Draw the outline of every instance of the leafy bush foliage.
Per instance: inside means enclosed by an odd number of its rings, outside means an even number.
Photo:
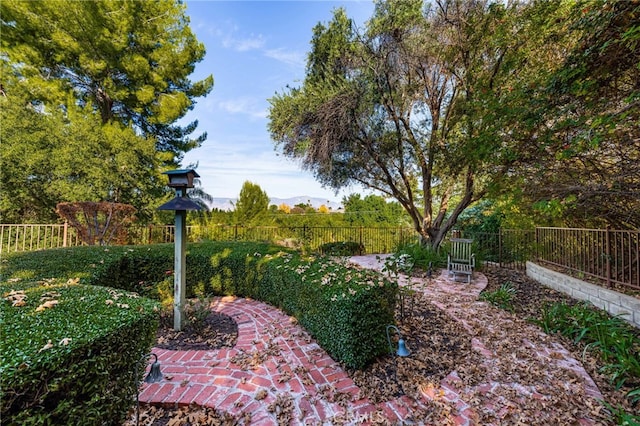
[[[311,257],[305,258],[287,253],[280,253],[275,256],[265,256],[264,262],[263,277],[256,297],[280,308],[297,319],[317,340],[320,345],[335,359],[352,368],[361,368],[381,354],[386,352],[385,325],[393,323],[393,315],[398,288],[397,283],[388,281],[380,274],[373,271],[350,268],[324,257]]]
[[[398,248],[395,253],[396,258],[402,255],[407,255],[412,261],[414,267],[424,270],[428,270],[430,264],[434,268],[442,268],[446,267],[446,261],[447,259],[446,252],[441,250],[437,251],[430,246],[420,244],[420,243],[404,244]]]
[[[294,316],[332,357],[350,367],[358,369],[386,351],[385,326],[392,323],[398,285],[385,279],[378,273],[351,268],[323,256],[306,257],[278,246],[262,243],[240,242],[208,242],[188,245],[187,254],[187,298],[205,298],[210,296],[231,294],[263,300]],[[168,303],[173,293],[173,244],[127,247],[81,247],[26,253],[12,253],[2,265],[3,277],[19,278],[33,282],[55,276],[60,280],[76,279],[81,284],[97,286],[105,291],[135,292]],[[122,356],[127,359],[109,360],[112,365],[116,365],[127,374],[113,372],[112,377],[130,397],[133,393],[123,384],[128,380],[132,383],[134,359],[150,347],[152,340],[143,342],[148,346],[144,349],[141,340],[136,338],[136,347],[125,353],[120,349],[122,345],[115,339],[109,340],[113,357]],[[127,327],[105,317],[105,327],[111,326],[120,340],[128,340],[120,334],[133,335],[130,330],[136,323],[132,320]],[[83,347],[88,351],[98,338],[110,336],[107,330],[99,336],[88,336]],[[93,317],[93,305],[86,306],[86,298],[76,302],[84,307],[82,316]],[[38,351],[46,342],[36,326],[36,334],[40,337],[31,351]],[[77,384],[87,382],[78,378],[91,373],[88,369],[73,372]],[[119,405],[120,398],[115,398],[112,411],[117,412],[124,407]],[[89,361],[95,357],[93,352],[81,352],[78,356],[85,356]],[[101,318],[103,306],[95,307],[96,318]],[[114,390],[96,392],[99,395],[112,394]],[[19,326],[10,333],[20,337]],[[16,361],[11,362],[15,370],[22,361]],[[56,334],[52,342],[65,337]],[[59,363],[68,362],[63,356]],[[107,408],[101,406],[96,413]],[[76,358],[74,364],[82,364]],[[34,389],[31,395],[39,395]]]
[[[365,252],[365,247],[361,244],[356,242],[348,241],[344,241],[342,242],[334,242],[326,243],[322,244],[319,248],[319,252],[322,254],[332,256],[346,256],[363,255]]]
[[[515,289],[512,283],[508,282],[502,284],[499,289],[491,292],[487,291],[480,294],[480,299],[500,308],[511,312],[513,311],[512,300],[515,294]]]
[[[2,358],[0,365],[2,412],[3,424],[37,425],[44,424],[120,424],[136,392],[133,366],[152,345],[158,325],[157,303],[133,294],[112,289],[79,284],[79,279],[49,279],[37,281],[24,281],[15,278],[0,284],[0,312],[3,319]]]

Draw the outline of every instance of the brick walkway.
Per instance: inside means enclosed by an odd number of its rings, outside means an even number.
[[[252,300],[227,297],[215,299],[211,308],[230,316],[238,323],[238,339],[236,347],[205,351],[173,351],[154,348],[153,352],[158,355],[165,378],[162,382],[144,385],[139,397],[141,402],[171,405],[187,405],[194,403],[234,414],[251,413],[251,425],[320,425],[343,424],[406,424],[405,420],[416,404],[423,408],[439,398],[454,406],[449,424],[462,425],[478,424],[478,409],[486,416],[488,411],[495,419],[505,418],[527,400],[545,401],[545,388],[520,385],[516,380],[504,381],[493,380],[473,386],[463,386],[455,370],[440,383],[440,388],[424,390],[422,400],[416,401],[405,396],[382,404],[374,404],[366,399],[359,399],[359,389],[348,376],[291,317],[266,304]],[[428,283],[418,280],[413,285],[427,293],[434,303],[462,324],[473,335],[472,348],[484,356],[486,367],[491,371],[502,368],[495,363],[497,344],[509,330],[509,317],[477,300],[478,294],[486,285],[486,277],[476,273],[471,285],[454,282],[444,274]],[[555,381],[557,386],[566,386],[566,392],[577,392],[585,398],[602,398],[598,389],[579,363],[560,345],[546,340],[544,334],[536,330],[540,340],[522,342],[526,350],[514,357],[512,368],[530,369],[537,362],[550,373],[571,370],[576,378],[572,383],[562,383],[562,376]],[[372,255],[352,259],[364,267],[378,267]],[[482,311],[490,311],[499,327],[492,327],[484,321]],[[508,401],[504,399],[505,389],[517,396]],[[582,418],[575,423],[587,425],[596,422]],[[292,419],[290,423],[283,422],[287,417]]]

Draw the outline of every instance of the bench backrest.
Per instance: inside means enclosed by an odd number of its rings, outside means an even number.
[[[453,238],[449,241],[451,241],[451,246],[450,255],[451,261],[456,262],[471,263],[473,253],[472,252],[472,239]]]

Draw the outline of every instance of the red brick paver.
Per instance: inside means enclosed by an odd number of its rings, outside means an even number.
[[[141,402],[171,405],[188,405],[192,403],[215,408],[232,414],[251,413],[251,424],[278,425],[279,406],[289,410],[292,425],[371,424],[418,424],[407,420],[413,408],[425,409],[435,400],[448,401],[453,408],[449,425],[477,425],[478,411],[490,412],[497,420],[518,405],[518,401],[505,401],[497,391],[508,387],[523,398],[546,398],[544,390],[521,385],[516,382],[503,383],[495,382],[482,383],[473,387],[463,386],[455,370],[445,378],[437,388],[425,390],[417,401],[404,396],[378,405],[359,397],[358,388],[343,370],[297,323],[295,319],[264,303],[247,299],[224,297],[212,302],[211,309],[231,316],[238,324],[238,338],[236,347],[205,351],[173,351],[155,348],[165,379],[160,383],[144,384],[139,397]],[[429,295],[434,304],[460,322],[473,335],[472,346],[485,360],[487,366],[492,367],[495,355],[490,347],[491,334],[477,334],[477,327],[491,325],[474,323],[474,311],[487,308],[485,304],[477,301],[478,294],[486,285],[486,277],[476,272],[471,284],[455,282],[444,274],[436,279],[419,281],[413,284]],[[602,398],[598,389],[579,363],[561,345],[540,346],[538,342],[523,341],[531,355],[548,363],[548,370],[570,369],[575,373],[576,381],[572,386],[580,388],[586,398]],[[364,267],[380,267],[373,256],[363,256],[352,259]],[[575,420],[583,424],[596,424],[588,418]],[[474,394],[473,401],[465,400]],[[477,395],[485,395],[479,402]]]

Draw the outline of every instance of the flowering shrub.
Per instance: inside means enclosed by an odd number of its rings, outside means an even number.
[[[361,368],[381,354],[386,352],[385,327],[393,322],[393,315],[398,288],[396,283],[388,280],[382,275],[374,271],[355,268],[334,261],[329,258],[321,256],[302,257],[296,254],[280,253],[274,256],[265,256],[264,274],[256,297],[282,309],[289,314],[294,316],[317,340],[320,345],[334,358],[353,368]]]
[[[360,368],[386,351],[385,325],[392,323],[398,286],[377,272],[352,268],[322,256],[303,257],[299,253],[264,243],[238,242],[208,242],[189,244],[187,252],[186,285],[186,298],[232,294],[261,300],[280,308],[297,319],[335,359],[353,368]],[[33,280],[54,276],[66,279],[79,276],[81,283],[103,286],[141,294],[167,303],[172,291],[174,250],[172,243],[159,245],[127,247],[81,247],[12,254],[11,261],[3,265],[3,275],[8,278],[27,275]]]

